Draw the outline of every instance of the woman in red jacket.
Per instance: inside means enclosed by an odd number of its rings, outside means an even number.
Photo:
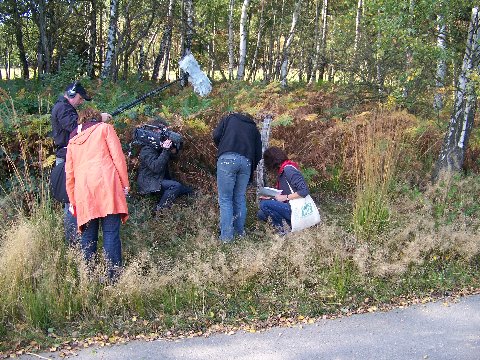
[[[81,244],[82,250],[87,261],[91,260],[96,253],[97,247],[99,226],[102,225],[104,251],[108,266],[110,279],[114,279],[121,265],[120,223],[126,221],[128,217],[128,210],[126,201],[129,185],[126,162],[119,139],[112,125],[105,123],[101,121],[101,113],[92,109],[87,109],[79,113],[78,128],[73,131],[67,148],[66,167],[66,187],[71,206],[71,210],[77,218],[78,229],[82,234]]]

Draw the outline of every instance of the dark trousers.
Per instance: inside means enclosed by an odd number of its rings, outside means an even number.
[[[190,194],[194,191],[189,187],[184,185],[177,181],[173,180],[168,180],[164,179],[161,183],[161,194],[160,199],[156,207],[157,211],[164,209],[169,208],[173,205],[174,200],[180,196]]]
[[[114,279],[117,276],[121,266],[121,251],[120,230],[121,218],[120,214],[110,214],[105,217],[90,220],[85,226],[82,233],[81,246],[84,256],[87,261],[91,261],[97,251],[98,236],[100,224],[101,224],[103,236],[103,246],[108,269],[108,274],[110,279]]]

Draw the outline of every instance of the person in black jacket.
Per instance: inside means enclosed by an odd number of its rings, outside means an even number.
[[[56,166],[60,166],[60,164],[65,163],[66,157],[67,147],[70,137],[70,133],[77,128],[78,117],[77,108],[86,101],[90,101],[91,99],[87,92],[80,82],[76,81],[67,85],[63,94],[59,96],[51,111],[51,116],[52,136],[54,141],[56,160]],[[65,216],[64,219],[64,225],[66,240],[69,244],[76,240],[77,227],[76,218],[68,211],[70,203],[66,203],[64,207]],[[109,113],[101,113],[102,121],[108,122],[112,117]]]
[[[138,188],[138,192],[143,195],[153,193],[159,194],[159,200],[153,212],[158,215],[165,209],[170,208],[177,197],[184,195],[188,195],[193,193],[193,189],[171,178],[168,164],[170,160],[176,157],[177,153],[177,149],[173,146],[171,139],[167,139],[162,143],[162,147],[158,149],[150,145],[144,145],[141,149],[139,154],[140,166],[137,180]],[[158,119],[149,122],[149,124],[159,128],[158,131],[167,126],[166,122]]]
[[[218,149],[217,170],[218,199],[220,210],[220,240],[225,243],[232,241],[235,236],[243,236],[247,210],[246,203],[246,192],[248,183],[252,181],[254,172],[262,156],[262,147],[261,136],[252,117],[248,114],[238,113],[231,113],[222,118],[213,133],[213,140]]]

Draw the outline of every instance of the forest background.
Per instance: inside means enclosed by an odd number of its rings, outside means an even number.
[[[253,331],[270,326],[311,322],[320,317],[340,316],[475,292],[480,288],[480,178],[480,132],[473,126],[476,113],[480,55],[478,10],[473,1],[457,0],[297,0],[231,1],[95,0],[6,0],[0,3],[0,187],[0,356],[47,348],[69,354],[80,345],[113,343],[137,337],[153,338],[204,335],[216,331],[232,332],[240,328]],[[95,97],[88,105],[110,112],[153,89],[179,78],[178,59],[190,51],[213,82],[213,92],[206,98],[197,97],[190,86],[173,86],[113,119],[127,155],[134,128],[154,116],[162,116],[185,138],[185,147],[174,167],[177,178],[198,188],[198,197],[181,201],[161,219],[150,217],[155,199],[136,195],[134,187],[129,202],[131,218],[122,231],[125,270],[116,285],[103,283],[101,261],[95,272],[88,271],[79,254],[64,244],[61,206],[49,197],[47,182],[54,161],[49,112],[66,84],[79,79]],[[248,193],[247,238],[222,247],[217,240],[218,212],[215,193],[215,150],[210,133],[222,115],[231,110],[251,113],[259,122],[273,116],[270,144],[283,147],[292,159],[299,162],[323,217],[322,225],[280,238],[267,225],[256,221],[256,194],[253,186]],[[137,165],[134,148],[127,165],[134,185]]]

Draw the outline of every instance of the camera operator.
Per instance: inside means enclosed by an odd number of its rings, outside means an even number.
[[[175,158],[178,154],[177,148],[173,144],[172,139],[166,139],[158,149],[152,145],[143,145],[139,153],[140,167],[137,181],[138,185],[138,190],[140,194],[158,193],[160,196],[157,204],[153,211],[154,215],[160,215],[163,209],[169,209],[177,197],[194,193],[192,189],[171,178],[168,164],[170,160]],[[155,132],[160,132],[168,126],[162,119],[155,119],[149,123]]]

